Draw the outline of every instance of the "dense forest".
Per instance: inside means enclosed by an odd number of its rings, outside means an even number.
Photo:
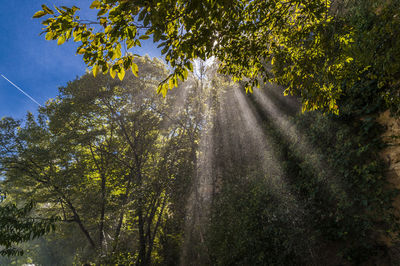
[[[44,20],[46,39],[57,40],[60,45],[70,39],[82,43],[77,51],[91,68],[86,74],[59,88],[59,95],[22,120],[5,117],[0,121],[0,227],[0,265],[242,265],[400,265],[399,236],[399,189],[393,183],[393,162],[382,156],[388,147],[398,147],[398,132],[390,132],[381,117],[386,114],[398,124],[400,67],[400,2],[394,0],[364,1],[203,1],[104,1],[92,1],[91,9],[98,9],[99,29],[88,28],[89,23],[74,17],[78,7],[58,9],[59,15],[46,6],[33,17],[54,16]],[[121,42],[129,48],[150,37],[161,42],[166,60],[121,53]],[[176,19],[167,20],[178,12],[182,12]]]

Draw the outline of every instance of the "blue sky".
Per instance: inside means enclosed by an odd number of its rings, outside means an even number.
[[[92,1],[88,0],[66,0],[62,1],[30,0],[11,0],[2,2],[2,7],[0,11],[0,73],[24,90],[41,104],[45,104],[48,99],[53,98],[58,94],[58,87],[67,85],[67,82],[83,75],[87,68],[82,59],[82,55],[76,55],[75,49],[79,44],[71,42],[58,46],[56,41],[46,41],[43,35],[39,36],[42,26],[39,19],[32,19],[32,15],[41,8],[41,4],[45,4],[50,7],[63,5],[68,6],[75,5],[81,7],[80,18],[93,17],[93,13],[88,7]],[[0,76],[0,117],[9,116],[20,119],[24,117],[27,111],[35,112],[38,106]],[[134,53],[143,54],[148,54],[152,57],[161,55],[149,38],[139,49],[134,50]]]

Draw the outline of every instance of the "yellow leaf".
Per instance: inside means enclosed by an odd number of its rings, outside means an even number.
[[[164,83],[162,84],[161,84],[158,86],[157,93],[161,93],[163,96],[164,97],[166,96],[168,88],[168,84]]]
[[[283,93],[284,96],[288,96],[289,95],[289,91],[290,90],[286,89],[285,90]]]
[[[108,25],[105,29],[105,33],[107,34],[112,30],[112,26],[110,25]]]
[[[246,94],[250,92],[251,93],[253,93],[253,90],[251,86],[249,85],[245,87]]]
[[[349,63],[354,60],[353,58],[349,57],[345,60],[348,64]]]
[[[118,78],[122,81],[125,75],[125,71],[124,68],[121,68],[119,72],[118,73]]]
[[[92,69],[92,71],[95,78],[98,72],[99,68],[99,66],[98,65],[94,65]]]
[[[100,2],[96,0],[95,1],[94,0],[90,6],[91,9],[97,8],[96,9],[100,8]]]
[[[162,91],[163,97],[167,97],[166,96],[168,89],[168,85],[169,84],[165,83],[163,85],[163,90]]]
[[[51,32],[47,32],[45,36],[45,39],[48,40],[52,40],[53,36],[53,33]]]
[[[138,77],[138,66],[134,63],[132,63],[131,69],[133,74],[137,77]]]
[[[113,78],[115,78],[116,72],[111,66],[110,68],[110,76]]]
[[[77,42],[81,40],[81,34],[76,31],[73,32],[74,41]]]
[[[33,18],[39,18],[47,14],[45,11],[41,10],[37,12],[33,15]]]
[[[63,35],[59,37],[57,43],[59,45],[63,44],[65,41],[65,36]]]

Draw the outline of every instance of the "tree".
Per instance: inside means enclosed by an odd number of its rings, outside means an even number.
[[[18,199],[33,199],[39,203],[37,211],[45,215],[58,215],[61,219],[60,232],[72,232],[70,224],[82,233],[72,240],[80,250],[80,262],[94,260],[100,263],[122,263],[135,261],[139,265],[149,265],[152,261],[171,260],[168,254],[163,257],[162,252],[174,244],[172,239],[180,239],[185,213],[185,198],[190,187],[197,137],[202,117],[194,107],[189,107],[189,101],[196,106],[197,95],[190,92],[197,89],[196,83],[188,81],[184,86],[189,96],[178,101],[181,106],[171,107],[175,102],[174,95],[167,101],[153,93],[159,81],[166,76],[165,66],[158,60],[145,57],[134,61],[141,68],[139,77],[128,74],[123,82],[104,75],[86,75],[60,89],[60,95],[42,108],[37,119],[29,114],[25,123],[21,124],[9,118],[10,124],[2,126],[0,138],[6,151],[0,156],[5,178],[4,185],[8,192]]]
[[[135,1],[95,0],[90,7],[98,10],[96,21],[88,21],[77,16],[78,7],[56,7],[58,14],[45,5],[33,17],[52,16],[42,21],[47,40],[58,40],[59,45],[70,39],[81,44],[77,49],[77,53],[82,55],[86,64],[91,67],[94,75],[101,71],[105,74],[108,70],[113,78],[117,74],[121,80],[130,67],[133,73],[137,74],[137,67],[133,60],[136,56],[128,52],[130,48],[141,45],[141,41],[150,38],[161,47],[166,61],[172,66],[172,73],[161,82],[157,90],[164,95],[178,84],[178,79],[185,80],[188,72],[193,70],[192,61],[198,58],[205,60],[214,56],[220,61],[220,72],[233,76],[233,80],[244,80],[247,92],[262,82],[274,82],[286,86],[286,94],[302,96],[304,110],[320,109],[337,112],[337,101],[343,93],[340,84],[349,77],[347,73],[353,59],[346,51],[351,43],[351,27],[341,26],[341,21],[336,21],[330,12],[331,1],[322,0],[226,1],[187,1],[179,0],[157,1]]]
[[[21,206],[14,203],[12,197],[9,200],[3,186],[0,192],[0,245],[2,248],[0,251],[0,255],[5,256],[9,256],[22,255],[24,251],[16,246],[19,244],[41,236],[53,230],[57,219],[55,216],[48,217],[48,219],[43,219],[32,214],[32,210],[34,206],[33,202],[24,200],[20,201],[25,203]],[[8,118],[3,118],[0,122],[0,154],[2,159],[0,161],[0,169],[3,176],[4,176],[8,169],[7,164],[18,156],[14,149],[9,148],[17,144],[15,142],[8,146],[7,140],[12,138],[17,134],[16,127],[18,127],[18,122]],[[13,171],[24,166],[19,165],[14,165]]]

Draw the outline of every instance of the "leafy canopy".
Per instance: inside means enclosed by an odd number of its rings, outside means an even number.
[[[165,96],[168,90],[177,86],[178,80],[186,80],[189,71],[193,70],[192,62],[196,59],[218,58],[220,65],[220,72],[232,76],[235,81],[244,80],[246,91],[250,91],[261,82],[276,82],[287,87],[286,94],[302,96],[304,110],[322,109],[336,112],[338,108],[336,102],[342,93],[339,86],[345,77],[345,67],[352,61],[351,57],[344,55],[343,51],[351,42],[351,37],[346,30],[333,33],[325,30],[331,28],[332,18],[328,13],[331,1],[323,0],[233,0],[216,0],[198,1],[176,0],[132,1],[96,0],[91,3],[90,8],[98,10],[96,22],[82,19],[77,15],[78,7],[55,7],[56,12],[42,4],[42,9],[34,14],[34,18],[51,15],[42,21],[46,40],[56,40],[59,45],[69,40],[81,43],[76,52],[83,55],[83,59],[88,66],[92,67],[93,74],[109,72],[112,77],[124,78],[126,70],[130,69],[137,76],[138,68],[133,59],[136,55],[129,52],[130,48],[141,45],[141,41],[151,38],[162,47],[162,53],[172,69],[171,74],[159,84],[158,91]]]

